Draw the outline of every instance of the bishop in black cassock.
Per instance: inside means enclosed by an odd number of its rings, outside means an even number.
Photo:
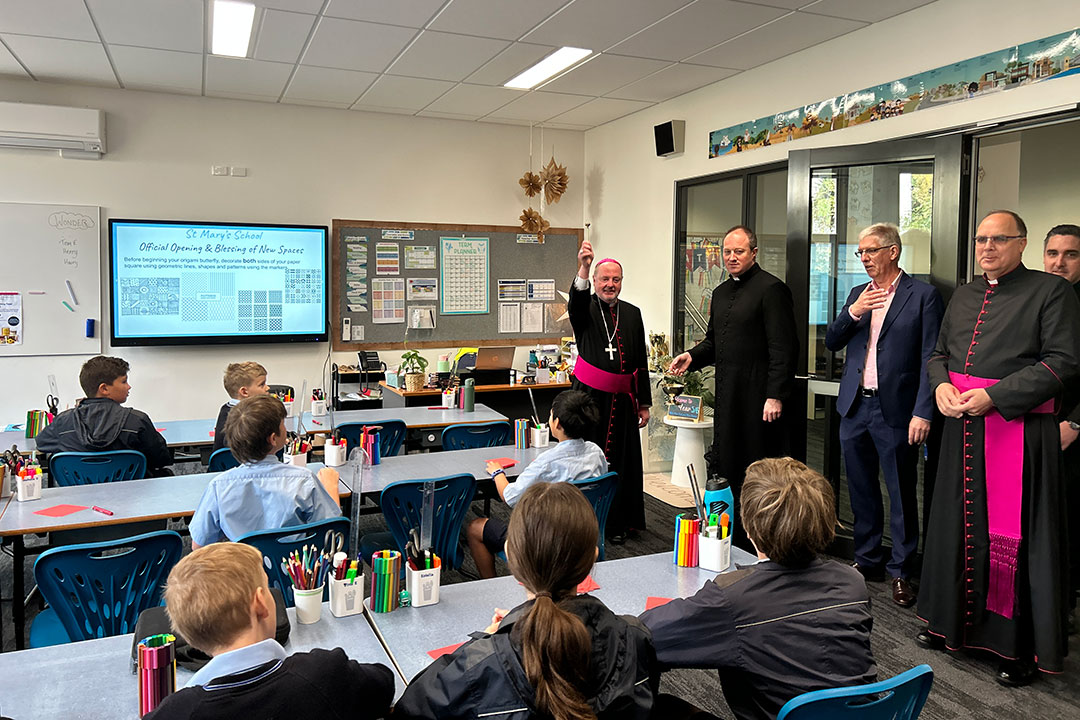
[[[786,284],[756,264],[757,239],[747,228],[734,228],[724,239],[725,265],[731,276],[713,290],[708,329],[702,342],[673,361],[673,371],[691,370],[715,363],[715,385],[714,442],[708,458],[710,474],[727,478],[731,484],[736,503],[735,543],[748,548],[739,513],[740,490],[747,466],[759,459],[786,455],[789,451],[789,431],[783,416],[804,410],[792,397],[798,354],[792,295]],[[763,418],[768,400],[780,401],[780,407],[768,422]],[[732,251],[737,248],[746,251],[737,258]]]
[[[621,287],[622,268],[616,261],[604,260],[597,264],[597,271],[618,267],[619,283],[609,285],[602,279],[598,285],[598,294],[590,293],[588,280],[578,275],[570,289],[568,311],[579,354],[573,382],[574,389],[584,391],[592,397],[599,411],[600,422],[592,439],[604,450],[611,470],[618,473],[619,487],[607,521],[606,534],[612,537],[624,536],[628,529],[644,530],[643,470],[639,427],[648,417],[651,395],[647,365],[647,345],[640,311],[637,307],[618,298]],[[585,241],[580,252],[587,253],[587,264],[583,262],[586,275],[592,262],[592,247]],[[611,392],[600,387],[606,381],[622,384],[624,391]],[[582,362],[601,373],[587,374]]]
[[[985,274],[954,291],[927,371],[940,410],[946,417],[926,539],[918,615],[929,623],[919,642],[990,650],[1005,660],[998,677],[1005,685],[1029,682],[1036,666],[1050,672],[1062,672],[1067,645],[1065,629],[1067,558],[1065,489],[1062,482],[1059,431],[1054,414],[1055,402],[1080,373],[1080,303],[1065,280],[1026,268],[1020,263],[1027,231],[1013,213],[995,212],[979,225],[975,253]]]

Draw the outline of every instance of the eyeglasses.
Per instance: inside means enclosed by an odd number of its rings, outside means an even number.
[[[878,252],[892,246],[879,246],[879,247],[860,249],[854,251],[855,256],[861,259],[864,254],[872,257]]]
[[[1025,235],[995,235],[993,236],[975,236],[973,239],[975,244],[980,246],[989,244],[996,246],[1004,245],[1009,241],[1026,237]]]

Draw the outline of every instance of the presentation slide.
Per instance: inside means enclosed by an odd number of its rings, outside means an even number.
[[[164,339],[237,338],[264,336],[268,340],[294,341],[326,336],[327,229],[323,227],[188,224],[112,220],[111,227],[112,306],[113,336],[117,341],[137,339]]]

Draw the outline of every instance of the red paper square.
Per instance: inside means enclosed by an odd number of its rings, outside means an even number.
[[[494,462],[500,465],[503,469],[507,469],[512,467],[516,465],[518,461],[505,457],[488,460],[487,462]]]
[[[461,646],[465,644],[465,642],[462,642],[453,644],[440,648],[428,651],[428,655],[433,659],[437,659],[444,655],[452,653]]]
[[[88,509],[88,507],[69,504],[60,504],[34,512],[34,514],[50,517],[62,517],[77,512]]]
[[[600,587],[589,574],[579,585],[577,590],[579,594],[587,593],[599,589]]]
[[[646,600],[645,610],[649,610],[663,605],[671,601],[672,598],[659,597],[653,596],[648,596]]]

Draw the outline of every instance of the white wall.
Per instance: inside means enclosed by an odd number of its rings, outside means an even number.
[[[107,112],[108,153],[99,161],[64,160],[51,153],[0,149],[0,199],[11,202],[101,205],[103,221],[111,217],[329,224],[333,218],[393,221],[516,225],[525,200],[516,181],[528,167],[529,135],[526,127],[58,85],[0,79],[0,100],[102,108]],[[132,404],[160,420],[213,417],[223,400],[222,371],[228,362],[256,358],[270,369],[270,382],[318,384],[328,344],[185,348],[120,348],[114,352],[131,362]],[[55,374],[65,404],[81,396],[76,377],[85,357],[0,358],[5,391],[0,402],[0,422],[20,422],[28,408],[42,408],[48,389],[46,375]],[[553,226],[581,227],[583,200],[583,134],[547,130],[536,158],[549,156],[553,143],[571,179],[567,195],[544,213]],[[210,177],[211,164],[248,166],[249,178]],[[106,222],[102,242],[104,312],[108,305]],[[335,361],[355,363],[355,354],[338,354]],[[399,352],[386,352],[383,358],[395,365]],[[432,359],[438,350],[424,351]]]
[[[616,254],[623,262],[627,280],[623,296],[641,306],[646,330],[670,332],[674,188],[675,180],[784,160],[789,150],[866,143],[1076,102],[1080,95],[1080,76],[1054,80],[986,97],[810,138],[710,160],[708,156],[708,132],[901,77],[1079,26],[1080,16],[1073,3],[1034,1],[1018,12],[1014,3],[1003,0],[942,0],[931,4],[586,132],[585,222],[592,222],[591,236],[601,255]],[[686,152],[663,160],[654,154],[652,126],[673,119],[686,120]]]

